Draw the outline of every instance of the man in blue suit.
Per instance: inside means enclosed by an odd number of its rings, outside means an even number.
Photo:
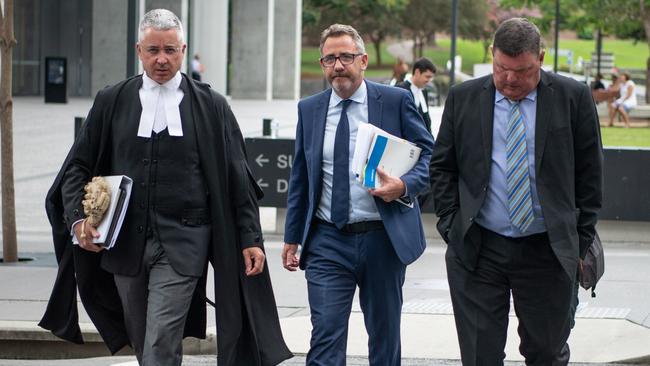
[[[283,266],[293,272],[299,267],[306,271],[312,326],[311,346],[307,358],[307,365],[345,365],[348,322],[356,286],[360,288],[360,303],[369,337],[370,365],[399,365],[401,356],[400,339],[400,319],[405,268],[421,255],[426,245],[416,195],[427,188],[428,168],[433,142],[422,121],[409,92],[364,80],[364,71],[369,63],[363,41],[355,29],[347,25],[333,24],[322,33],[320,47],[320,64],[332,88],[302,100],[298,106],[299,118],[296,135],[295,156],[290,179],[285,232],[285,243],[282,255]],[[400,177],[393,177],[380,170],[381,188],[368,190],[357,181],[349,166],[355,146],[357,129],[361,123],[371,123],[390,133],[416,143],[422,150],[419,159],[412,170]],[[302,256],[297,257],[298,245],[302,245]]]

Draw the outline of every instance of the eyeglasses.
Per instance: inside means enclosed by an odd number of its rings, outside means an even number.
[[[335,65],[338,59],[342,65],[348,65],[354,62],[356,56],[360,56],[364,54],[361,53],[357,54],[343,53],[338,56],[332,55],[327,55],[320,58],[320,63],[325,67],[331,67]]]
[[[151,56],[157,56],[161,51],[162,50],[165,54],[169,56],[173,56],[177,54],[180,50],[180,47],[165,47],[161,49],[162,48],[156,47],[147,47],[146,49],[145,47],[145,52]]]

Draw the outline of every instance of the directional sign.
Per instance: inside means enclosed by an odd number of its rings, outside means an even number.
[[[248,163],[255,178],[257,183],[264,192],[264,197],[260,202],[260,206],[285,208],[286,206],[290,172],[293,161],[294,146],[295,142],[293,139],[251,138],[245,138],[248,159]]]

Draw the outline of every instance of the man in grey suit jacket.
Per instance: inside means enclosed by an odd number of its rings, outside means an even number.
[[[458,85],[451,90],[446,103],[441,127],[431,160],[430,172],[439,231],[449,244],[446,256],[447,269],[463,365],[497,365],[503,362],[511,294],[519,322],[520,350],[528,365],[567,365],[569,357],[568,339],[571,321],[569,311],[578,265],[593,239],[602,193],[602,149],[597,115],[588,87],[573,80],[541,71],[544,56],[538,28],[524,19],[514,18],[501,23],[495,34],[493,48],[493,74]]]

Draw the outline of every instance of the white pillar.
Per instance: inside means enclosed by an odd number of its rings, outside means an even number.
[[[278,99],[298,99],[300,95],[300,74],[301,52],[302,24],[302,0],[275,0],[275,20],[273,70],[273,98]]]
[[[93,96],[100,90],[106,86],[114,84],[124,79],[126,74],[126,61],[127,57],[125,44],[127,40],[128,7],[124,6],[124,0],[94,0],[92,14],[92,48],[91,65],[92,69],[91,84],[91,93]]]
[[[202,80],[210,84],[213,89],[222,94],[226,95],[228,60],[228,0],[193,0],[192,4],[190,45],[190,50],[200,55],[201,62],[205,67],[205,71],[202,76]],[[193,59],[193,54],[190,54],[189,60]]]
[[[231,66],[232,74],[230,86],[230,92],[233,98],[270,100],[272,96],[274,33],[274,24],[275,0],[232,0],[232,17]]]

